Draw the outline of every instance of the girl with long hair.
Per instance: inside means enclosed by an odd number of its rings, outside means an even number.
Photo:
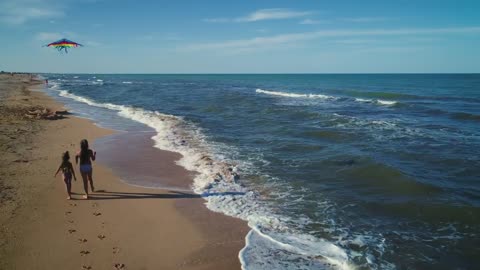
[[[86,194],[82,197],[88,200],[88,182],[90,183],[91,191],[94,192],[94,188],[92,174],[93,170],[92,165],[92,161],[95,161],[96,157],[96,152],[90,149],[89,148],[88,141],[84,138],[80,143],[80,152],[78,152],[75,158],[77,165],[80,160],[80,170],[83,181],[84,189]]]

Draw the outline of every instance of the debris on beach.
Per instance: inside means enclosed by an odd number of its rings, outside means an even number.
[[[51,110],[47,108],[42,108],[44,109],[29,110],[28,109],[24,116],[30,119],[35,119],[54,120],[63,119],[65,114],[69,114],[68,111],[64,110],[58,111],[59,110],[53,111],[51,111]]]

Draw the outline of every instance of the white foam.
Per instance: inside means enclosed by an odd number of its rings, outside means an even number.
[[[259,93],[271,95],[287,97],[298,98],[310,98],[329,99],[335,99],[334,97],[320,94],[302,94],[285,92],[273,91],[264,90],[260,89],[256,89],[256,92]]]
[[[375,101],[371,99],[369,99],[355,98],[355,101],[359,102],[372,103]]]
[[[386,105],[389,106],[397,104],[397,102],[396,101],[382,100],[377,100],[377,104],[378,103],[382,105]]]
[[[54,90],[59,89],[57,88],[61,85],[59,83],[52,81],[53,82],[49,82],[49,88]]]
[[[277,91],[273,91],[260,89],[256,89],[256,93],[278,96],[294,98],[314,99],[335,100],[339,100],[339,98],[337,97],[319,94],[308,94],[294,93]],[[391,106],[397,104],[397,102],[396,101],[384,100],[377,100],[369,99],[355,98],[354,100],[357,102],[369,103],[387,106]]]
[[[397,101],[383,100],[365,99],[359,98],[355,98],[355,101],[360,102],[368,103],[372,103],[380,105],[389,106],[396,105],[397,103]]]
[[[132,82],[130,81],[124,81],[121,83],[126,84],[132,84]]]

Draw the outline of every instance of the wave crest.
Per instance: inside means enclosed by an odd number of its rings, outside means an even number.
[[[256,92],[270,95],[280,96],[298,98],[311,98],[330,99],[335,99],[335,97],[319,94],[304,94],[292,93],[276,91],[263,90],[261,89],[256,89]]]

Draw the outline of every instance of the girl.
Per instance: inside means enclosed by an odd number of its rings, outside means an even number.
[[[71,186],[72,174],[76,182],[76,178],[74,170],[72,164],[69,160],[70,159],[69,152],[67,151],[63,153],[62,158],[62,162],[59,167],[56,173],[55,174],[55,178],[59,172],[62,171],[63,177],[66,187],[68,195],[67,200],[71,200]]]
[[[80,152],[76,155],[75,159],[77,164],[80,159],[80,170],[83,181],[84,186],[85,194],[82,198],[88,199],[88,185],[87,178],[90,183],[91,190],[94,192],[93,180],[92,175],[92,163],[96,158],[96,153],[89,148],[87,139],[83,139],[80,143],[81,148]]]

